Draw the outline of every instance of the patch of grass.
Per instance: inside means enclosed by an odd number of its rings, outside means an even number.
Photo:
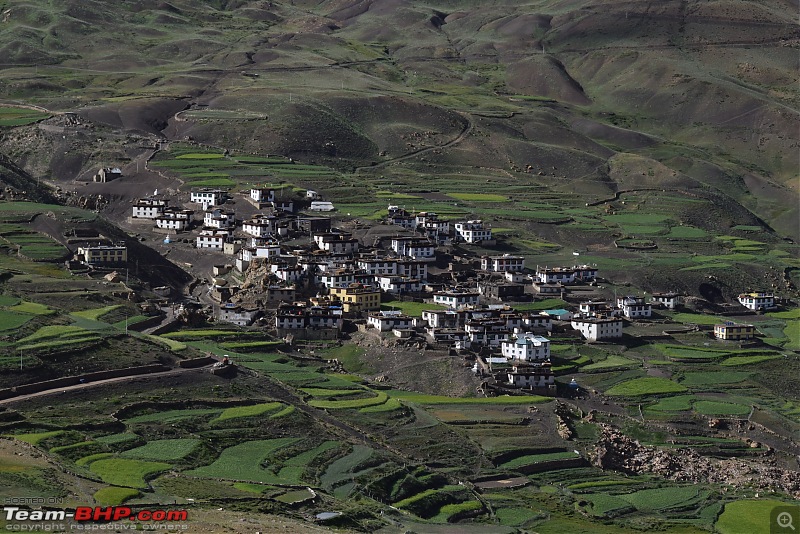
[[[514,526],[521,526],[530,521],[539,517],[540,513],[529,508],[517,507],[504,507],[495,510],[495,515],[500,521],[501,525]]]
[[[142,494],[137,490],[132,488],[109,486],[99,490],[92,496],[99,506],[113,506],[120,505],[129,500],[140,496]]]
[[[105,482],[112,485],[133,488],[147,488],[146,478],[151,475],[170,469],[172,465],[161,462],[151,462],[131,459],[115,458],[108,458],[92,462],[89,467],[91,471],[99,476]]]
[[[161,335],[161,337],[169,339],[194,339],[217,338],[222,338],[236,336],[244,336],[258,334],[258,332],[244,332],[236,330],[205,329],[205,330],[198,329],[194,330],[182,330]]]
[[[140,335],[145,339],[150,340],[158,344],[163,345],[175,352],[183,351],[187,348],[186,344],[179,341],[160,336],[145,334]]]
[[[579,458],[580,457],[573,452],[563,452],[558,452],[538,454],[524,455],[513,459],[498,466],[507,469],[515,469],[526,466],[554,460],[571,459]]]
[[[16,348],[21,351],[27,351],[42,350],[46,349],[50,350],[55,349],[59,349],[76,345],[88,344],[101,341],[102,337],[90,334],[83,337],[77,337],[61,340],[54,340],[42,341],[37,343],[20,345]]]
[[[508,197],[504,195],[488,193],[448,193],[448,195],[460,200],[470,202],[504,202],[508,201]]]
[[[224,449],[219,458],[209,465],[185,472],[186,474],[203,478],[220,478],[232,480],[251,482],[278,483],[284,482],[274,472],[263,467],[263,463],[273,452],[297,442],[300,438],[278,438],[269,440],[249,441]]]
[[[585,365],[582,369],[583,371],[604,370],[621,367],[628,367],[638,365],[640,362],[615,354],[611,354],[606,359],[596,363]]]
[[[231,419],[250,417],[254,417],[277,410],[285,405],[279,402],[270,402],[266,403],[246,406],[239,406],[227,408],[216,418],[211,421],[211,424]]]
[[[720,534],[766,534],[770,532],[771,518],[771,513],[774,508],[791,504],[775,500],[741,500],[725,504],[724,509],[714,526]]]
[[[606,394],[610,396],[641,396],[674,393],[681,393],[687,391],[687,388],[677,383],[667,379],[652,377],[643,377],[626,381],[616,385],[607,390]]]
[[[313,400],[309,401],[309,405],[317,408],[332,409],[351,409],[384,404],[388,399],[387,393],[380,391],[375,391],[376,397],[348,400]]]
[[[11,127],[27,125],[49,118],[51,115],[48,113],[30,109],[9,107],[0,107],[0,127],[10,128]]]
[[[704,415],[714,416],[717,415],[733,415],[742,416],[750,413],[750,408],[751,407],[739,404],[725,402],[704,400],[699,400],[694,402],[693,408],[697,412]]]
[[[420,317],[423,311],[432,310],[443,310],[448,308],[439,304],[398,301],[392,301],[381,304],[381,310],[400,310],[406,315],[414,317]]]
[[[216,159],[220,159],[224,158],[224,154],[214,153],[186,153],[175,156],[175,159],[193,159],[197,160]]]
[[[620,497],[603,493],[596,493],[581,496],[582,498],[590,503],[589,511],[593,516],[598,517],[618,514],[632,509],[632,505]]]
[[[0,310],[0,332],[18,329],[31,320],[33,317],[29,315],[12,312],[10,311]]]
[[[473,500],[463,502],[444,505],[439,510],[438,514],[432,517],[430,521],[437,522],[447,522],[452,517],[467,512],[480,510],[484,507],[481,502]]]
[[[754,364],[781,358],[781,355],[754,355],[752,356],[736,356],[728,358],[721,363],[722,366],[737,366]]]
[[[351,479],[353,474],[357,468],[372,458],[375,452],[372,448],[360,445],[355,445],[350,453],[336,460],[327,466],[325,473],[320,478],[320,482],[323,487],[329,489],[340,482]]]
[[[696,239],[707,238],[708,234],[706,231],[696,227],[690,226],[675,226],[670,229],[670,232],[665,237],[676,239]]]
[[[89,464],[97,460],[109,458],[114,456],[114,454],[109,452],[104,452],[102,453],[98,453],[86,456],[76,460],[75,464],[79,466],[84,466]]]
[[[95,309],[76,312],[72,312],[71,315],[78,317],[95,321],[97,321],[104,315],[112,311],[121,307],[121,305],[113,305]]]
[[[107,445],[114,445],[127,442],[129,441],[133,441],[139,438],[138,434],[128,433],[119,433],[95,438],[95,441]]]
[[[613,486],[624,485],[639,484],[639,481],[633,480],[597,480],[595,481],[590,481],[573,484],[568,486],[568,489],[573,490],[589,489],[592,488]]]
[[[200,444],[202,440],[189,438],[177,438],[175,439],[166,439],[149,441],[146,445],[127,450],[121,453],[120,457],[146,460],[152,460],[175,461],[180,460],[191,454]]]
[[[37,433],[19,434],[9,436],[17,440],[25,442],[35,446],[44,440],[53,437],[63,434],[65,432],[62,430],[56,430],[58,431],[53,431]]]
[[[672,313],[672,319],[676,322],[686,324],[711,325],[720,324],[724,323],[724,319],[709,315],[690,313]]]
[[[365,407],[358,410],[362,413],[380,413],[392,411],[402,408],[402,404],[400,400],[396,398],[391,398],[386,402],[379,405]]]
[[[213,414],[220,414],[223,410],[219,408],[196,408],[198,409],[171,410],[141,415],[129,418],[125,421],[130,424],[139,423],[150,423],[154,422],[167,423],[172,423],[189,418],[205,416]]]
[[[682,487],[671,487],[648,489],[640,490],[630,494],[619,495],[619,497],[633,505],[638,511],[649,512],[661,511],[685,505],[697,499],[700,495],[699,490],[695,487]]]
[[[694,395],[680,395],[676,396],[668,397],[659,400],[659,402],[647,408],[653,410],[670,412],[673,411],[687,411],[692,408],[692,404],[696,398]]]
[[[707,372],[687,372],[679,382],[686,386],[712,386],[718,384],[733,384],[741,382],[747,379],[750,374],[746,372],[726,371],[711,371]]]
[[[359,372],[363,370],[365,364],[361,360],[366,351],[363,348],[353,344],[346,344],[319,352],[321,356],[327,359],[337,359],[343,365],[345,369],[351,372]]]
[[[51,315],[56,313],[56,311],[49,308],[48,306],[32,302],[24,301],[16,305],[9,307],[8,310],[13,312],[24,313],[32,315]]]

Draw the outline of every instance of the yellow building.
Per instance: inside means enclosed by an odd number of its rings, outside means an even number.
[[[751,339],[755,337],[755,327],[751,324],[737,324],[730,322],[723,324],[714,325],[714,334],[717,339],[735,341]]]
[[[118,264],[127,262],[127,247],[123,245],[97,245],[93,246],[87,246],[79,247],[77,251],[78,258],[85,263],[97,265],[110,264]]]
[[[362,284],[352,284],[348,287],[334,287],[329,290],[331,297],[335,298],[342,302],[343,309],[345,313],[365,311],[371,311],[380,310],[380,290],[371,286],[366,286]]]

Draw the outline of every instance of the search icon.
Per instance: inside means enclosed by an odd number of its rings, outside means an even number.
[[[792,515],[788,512],[782,512],[777,515],[776,521],[779,527],[784,529],[789,528],[793,531],[795,531],[795,527],[793,525],[793,519]]]

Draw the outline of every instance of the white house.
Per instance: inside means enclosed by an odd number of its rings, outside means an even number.
[[[573,329],[578,330],[584,338],[590,341],[595,341],[605,339],[622,338],[622,320],[618,318],[604,318],[590,317],[588,318],[573,318],[571,324]]]
[[[251,236],[259,238],[263,238],[277,233],[277,218],[268,216],[260,215],[252,218],[243,222],[242,231]]]
[[[203,222],[205,227],[220,229],[232,229],[235,225],[235,217],[233,213],[220,209],[213,209],[205,212]]]
[[[418,260],[431,261],[435,260],[435,245],[424,239],[412,237],[398,237],[392,239],[391,244],[392,250],[401,256],[408,257]]]
[[[309,208],[310,211],[327,212],[334,211],[335,209],[334,205],[328,201],[312,201]]]
[[[531,313],[529,314],[525,314],[522,319],[524,327],[529,330],[541,330],[552,331],[552,318],[546,313]]]
[[[413,318],[404,314],[400,311],[382,311],[374,313],[370,313],[366,322],[380,332],[384,332],[397,329],[401,330],[410,328],[412,324]]]
[[[517,360],[533,362],[536,361],[541,362],[550,360],[550,341],[544,337],[528,333],[518,333],[516,338],[503,341],[501,345],[501,354],[508,360]]]
[[[376,276],[376,281],[382,291],[394,294],[417,293],[423,291],[423,283],[419,279],[396,276]]]
[[[650,303],[645,302],[644,297],[632,296],[627,296],[617,298],[617,307],[622,310],[624,316],[629,319],[644,318],[648,318],[652,316],[652,308]]]
[[[560,283],[563,284],[571,284],[575,282],[576,277],[576,273],[575,269],[558,267],[550,268],[546,267],[537,267],[536,275],[536,279],[539,283],[546,284]]]
[[[359,270],[371,275],[397,275],[397,264],[396,260],[381,258],[369,257],[371,258],[359,258],[356,263]]]
[[[622,309],[615,309],[609,302],[603,301],[590,301],[581,302],[579,305],[579,311],[581,315],[585,317],[602,316],[618,316],[622,314]]]
[[[348,270],[337,270],[335,271],[330,271],[322,273],[319,277],[322,284],[327,288],[337,288],[348,287],[355,282],[355,272]]]
[[[250,198],[256,202],[260,203],[273,202],[274,200],[274,189],[268,188],[252,188],[250,191]]]
[[[196,238],[196,248],[203,248],[222,250],[225,243],[229,240],[230,234],[227,230],[210,230],[201,230],[199,235]]]
[[[124,245],[86,245],[78,247],[76,254],[79,260],[87,264],[97,265],[127,263],[127,247]]]
[[[596,280],[598,273],[598,268],[587,265],[575,265],[573,269],[575,273],[575,279],[580,280],[584,282],[590,282]]]
[[[492,230],[484,225],[483,220],[469,220],[464,222],[459,222],[455,224],[455,232],[456,236],[465,242],[471,244],[492,240]]]
[[[174,211],[166,212],[156,217],[155,218],[155,224],[157,228],[169,230],[173,230],[179,232],[187,230],[191,223],[193,212],[189,210],[184,210],[180,211]]]
[[[483,256],[481,259],[481,270],[492,272],[516,272],[524,270],[525,266],[524,265],[525,262],[524,257],[518,256],[513,256],[509,254],[505,254],[498,256]]]
[[[406,259],[398,259],[396,262],[396,271],[397,275],[406,277],[415,278],[425,281],[428,277],[428,262],[422,260]]]
[[[248,326],[252,324],[257,317],[261,315],[261,310],[255,308],[251,309],[247,309],[240,306],[229,303],[219,309],[217,315],[217,319],[222,322],[231,323],[240,326]]]
[[[344,233],[331,233],[314,234],[313,238],[319,249],[334,254],[345,254],[349,255],[357,252],[359,247],[359,240],[352,238],[352,234]]]
[[[672,310],[676,309],[680,304],[680,297],[677,293],[673,293],[653,293],[651,302],[664,308]]]
[[[480,298],[480,294],[476,292],[467,292],[446,291],[442,292],[436,292],[433,296],[433,302],[447,306],[451,308],[458,308],[470,305],[474,305],[478,304]]]
[[[741,293],[738,297],[739,302],[745,307],[753,311],[775,308],[774,300],[774,296],[772,293],[760,292]]]
[[[132,218],[138,218],[153,219],[164,213],[168,205],[169,201],[164,199],[148,198],[140,198],[133,204],[132,213]]]
[[[279,279],[285,282],[291,283],[300,281],[302,278],[305,272],[303,268],[299,266],[292,266],[277,264],[272,264],[270,267],[270,271]]]
[[[202,189],[198,190],[195,190],[190,193],[190,201],[192,202],[202,204],[203,210],[207,210],[210,206],[218,206],[224,203],[227,198],[227,192],[220,189]]]
[[[540,388],[551,388],[555,386],[555,377],[550,367],[546,365],[536,366],[515,365],[508,373],[508,384],[522,388],[529,388],[533,389]]]

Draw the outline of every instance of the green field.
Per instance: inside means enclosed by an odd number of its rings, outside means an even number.
[[[641,396],[674,393],[681,393],[687,391],[686,387],[667,379],[651,377],[644,377],[623,382],[612,387],[605,392],[608,396]]]
[[[211,423],[216,423],[231,419],[234,419],[250,417],[256,417],[266,413],[275,411],[284,406],[281,402],[271,402],[253,405],[232,407],[226,409],[216,418],[211,421]]]
[[[275,472],[264,467],[263,462],[274,452],[297,442],[299,438],[278,438],[269,440],[248,441],[223,450],[219,458],[209,465],[185,472],[192,476],[204,478],[220,478],[232,480],[252,482],[275,483],[285,483]]]
[[[151,462],[131,459],[109,458],[94,461],[89,466],[90,470],[99,476],[105,482],[112,485],[133,488],[146,488],[148,484],[146,480],[149,476],[170,469],[171,465],[163,462]]]
[[[770,534],[774,532],[770,527],[772,523],[771,512],[777,507],[792,505],[796,507],[797,503],[790,503],[774,500],[741,500],[726,504],[715,525],[716,530],[721,534]]]
[[[151,460],[174,461],[180,460],[191,454],[201,443],[200,439],[178,438],[176,439],[166,439],[149,441],[146,445],[124,451],[120,456],[124,458],[128,458],[144,460]]]
[[[51,115],[48,113],[31,109],[0,106],[0,128],[5,127],[11,127],[27,125],[49,118]]]
[[[103,488],[94,493],[93,497],[97,503],[102,506],[111,506],[120,505],[129,500],[137,497],[142,494],[136,489],[121,487],[110,486]]]
[[[604,360],[584,366],[580,369],[589,372],[596,370],[605,370],[623,367],[631,367],[640,364],[636,361],[619,355],[611,354]]]
[[[111,305],[105,307],[75,312],[72,312],[71,315],[78,317],[95,321],[97,321],[104,315],[108,313],[121,307],[121,305]]]
[[[170,410],[141,415],[129,418],[125,421],[128,423],[150,423],[154,422],[165,423],[172,423],[190,418],[206,416],[214,414],[219,414],[224,410],[220,408],[198,408],[196,409],[174,410]]]

